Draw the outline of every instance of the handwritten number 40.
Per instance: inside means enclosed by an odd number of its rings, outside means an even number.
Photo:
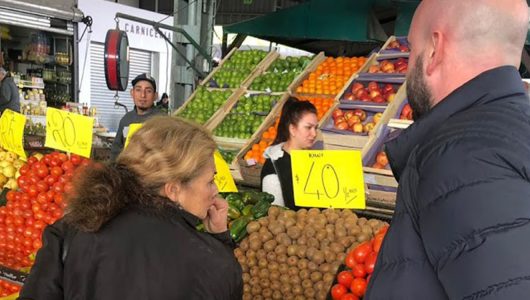
[[[333,166],[329,164],[326,164],[322,166],[320,173],[320,180],[324,193],[328,199],[334,199],[338,196],[340,189],[340,184],[338,176],[336,171]],[[313,162],[310,168],[306,181],[304,188],[304,193],[307,194],[317,195],[317,199],[321,200],[320,199],[321,192],[318,187],[315,192],[308,191],[308,186],[311,181],[312,176],[319,176],[318,172],[313,173],[315,162]]]

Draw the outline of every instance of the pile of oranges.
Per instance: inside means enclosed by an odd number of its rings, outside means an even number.
[[[277,118],[274,124],[270,127],[263,133],[259,142],[253,145],[251,149],[245,154],[244,159],[249,160],[253,159],[257,163],[262,165],[265,163],[265,159],[263,156],[265,149],[271,145],[275,138],[277,134],[277,127],[279,122],[279,118]],[[305,100],[310,102],[316,107],[318,120],[320,121],[333,104],[334,98],[309,97],[303,96],[301,97],[296,97],[300,100]]]
[[[352,75],[360,69],[366,62],[367,58],[363,57],[339,57],[337,58],[327,57],[303,82],[296,90],[297,93],[327,95],[337,95]]]

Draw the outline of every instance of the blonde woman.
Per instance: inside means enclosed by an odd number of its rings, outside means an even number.
[[[20,299],[239,299],[242,295],[242,271],[232,252],[234,246],[227,229],[227,205],[225,201],[217,197],[218,191],[214,181],[215,169],[213,154],[216,146],[210,134],[201,127],[178,118],[164,117],[152,117],[132,137],[130,143],[119,156],[115,164],[93,166],[85,170],[75,181],[75,191],[69,198],[68,212],[62,220],[46,229],[43,235],[43,248],[38,252],[36,261],[20,295]],[[196,232],[195,227],[201,220],[209,233]]]

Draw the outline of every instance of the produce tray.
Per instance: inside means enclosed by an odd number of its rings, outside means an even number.
[[[384,150],[384,144],[394,138],[400,133],[391,131],[389,127],[385,126],[380,134],[374,137],[366,146],[368,150],[363,149],[363,167],[365,183],[367,184],[369,189],[372,189],[390,192],[394,191],[398,188],[398,183],[395,179],[389,165],[384,169],[378,169],[371,167],[375,161],[377,153]]]
[[[367,64],[366,64],[364,69],[360,70],[359,75],[359,76],[372,78],[375,80],[381,80],[391,78],[404,78],[406,77],[406,73],[369,73],[369,70],[371,66],[377,65],[381,63],[383,61],[387,60],[393,63],[394,63],[399,59],[406,59],[408,65],[408,58],[388,58],[379,56],[375,56],[374,59],[367,61]]]
[[[247,88],[255,78],[264,72],[272,63],[279,55],[274,49],[266,55],[256,66],[242,82],[239,87],[232,87],[229,89],[234,89],[242,87]],[[237,48],[233,48],[229,53],[215,69],[201,82],[201,85],[211,88],[226,89],[218,85],[213,78],[214,76],[230,58],[237,50]],[[240,51],[245,51],[244,49]]]
[[[339,99],[341,104],[354,104],[363,105],[384,106],[388,106],[389,102],[380,103],[372,101],[366,101],[358,100],[356,96],[352,91],[354,84],[359,83],[363,85],[364,90],[368,89],[368,84],[371,82],[376,82],[381,90],[381,86],[388,84],[392,85],[397,97],[397,92],[401,86],[405,82],[405,78],[381,78],[381,77],[365,75],[363,75],[356,78],[347,86],[344,92]]]
[[[410,55],[410,51],[406,52],[401,52],[400,50],[388,49],[390,43],[396,40],[402,45],[407,45],[405,46],[409,47],[409,45],[407,37],[403,36],[395,37],[397,36],[391,36],[385,43],[381,49],[378,56],[384,58],[390,58],[409,57]]]
[[[323,134],[337,134],[349,136],[367,136],[368,132],[359,133],[355,133],[349,130],[343,130],[335,128],[334,121],[332,117],[328,117],[321,127]],[[356,109],[363,109],[366,113],[366,119],[361,123],[364,125],[367,123],[372,122],[374,114],[381,112],[381,113],[385,111],[385,107],[364,107],[356,105],[348,105],[340,104],[336,109],[340,109],[344,111],[348,111]]]

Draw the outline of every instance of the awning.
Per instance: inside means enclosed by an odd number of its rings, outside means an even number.
[[[79,22],[83,18],[83,14],[76,6],[76,0],[1,0],[0,1],[0,7],[6,8],[12,10],[44,16],[56,18],[75,22]]]
[[[374,48],[383,43],[387,37],[374,20],[374,15],[372,11],[373,0],[336,0],[332,1],[326,0],[312,0],[292,7],[246,21],[222,27],[225,32],[248,35],[283,44],[313,52],[324,51],[329,55],[363,55],[368,53]]]

